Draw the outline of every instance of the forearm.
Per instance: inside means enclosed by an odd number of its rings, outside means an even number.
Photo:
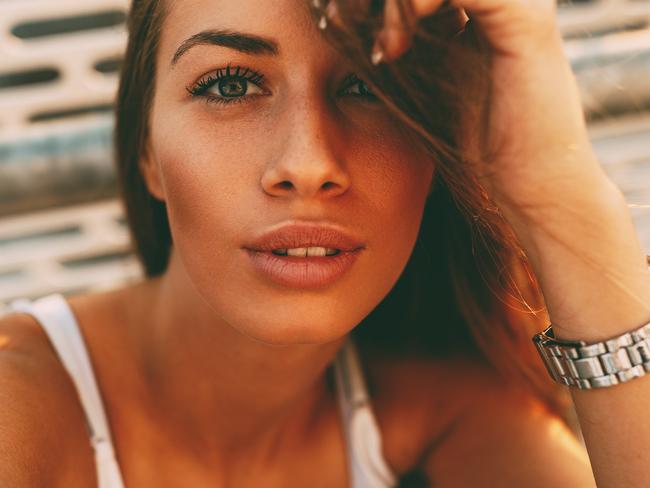
[[[543,292],[556,337],[560,339],[581,339],[591,343],[616,336],[650,322],[650,274],[628,210],[619,192],[605,183],[602,191],[592,188],[582,194],[576,188],[576,193],[563,199],[562,208],[548,209],[533,218],[520,219],[517,211],[505,213],[527,252]],[[588,390],[571,390],[598,487],[646,486],[650,472],[650,420],[648,410],[650,403],[650,375],[608,388]],[[539,228],[531,229],[530,221],[539,222]],[[518,228],[518,221],[528,222],[526,228]]]

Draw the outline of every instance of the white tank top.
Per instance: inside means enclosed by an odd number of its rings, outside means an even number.
[[[86,417],[97,468],[98,488],[125,488],[120,471],[100,393],[85,344],[76,320],[65,298],[57,293],[34,301],[14,300],[9,307],[9,311],[28,313],[34,317],[42,326],[77,389]],[[347,446],[347,454],[351,488],[388,488],[396,485],[396,478],[383,457],[381,435],[371,406],[357,352],[352,341],[347,341],[338,353],[334,365],[338,396]]]

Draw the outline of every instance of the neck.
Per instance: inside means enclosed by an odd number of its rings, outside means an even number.
[[[250,451],[253,445],[268,450],[288,436],[299,436],[308,430],[331,395],[327,387],[324,373],[344,339],[323,345],[299,345],[281,346],[264,344],[244,335],[220,318],[196,292],[177,259],[172,256],[169,269],[163,277],[152,282],[151,293],[150,326],[142,328],[143,334],[142,365],[155,410],[186,436],[191,436],[207,448],[233,454],[239,449]]]

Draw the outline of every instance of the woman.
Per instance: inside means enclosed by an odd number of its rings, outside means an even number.
[[[563,399],[550,379],[537,375],[543,366],[529,338],[545,324],[538,284],[558,339],[603,340],[640,326],[650,315],[650,277],[623,198],[601,170],[588,141],[575,84],[563,53],[552,1],[459,0],[441,9],[437,0],[394,1],[305,4],[302,0],[182,2],[135,0],[129,21],[130,36],[118,98],[116,145],[120,178],[131,228],[147,279],[111,292],[17,304],[17,312],[2,319],[2,420],[0,486],[200,487],[205,486],[595,486],[643,486],[647,476],[650,424],[638,421],[650,397],[650,382],[644,378],[596,391],[571,390],[590,458],[561,419]]]

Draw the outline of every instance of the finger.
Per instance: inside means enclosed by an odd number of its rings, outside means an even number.
[[[310,0],[311,5],[316,12],[318,20],[317,24],[319,29],[323,30],[327,29],[328,25],[331,24],[339,28],[343,27],[343,24],[336,0]]]
[[[426,16],[446,7],[453,8],[450,1],[440,0],[436,1],[428,0],[411,0],[413,10],[415,14],[418,18]]]
[[[330,0],[327,5],[325,10],[325,14],[329,20],[331,22],[338,27],[341,28],[343,23],[341,19],[340,14],[336,0]]]
[[[450,0],[386,0],[385,9],[385,26],[380,33],[375,47],[383,50],[382,60],[392,60],[401,56],[410,46],[417,28],[418,19],[434,14],[439,15],[439,22],[443,25],[448,25],[451,30],[450,35],[456,34],[464,22],[459,23],[461,19],[466,20],[463,9],[453,6]]]
[[[384,11],[384,25],[377,37],[377,42],[375,47],[382,50],[384,60],[389,61],[397,58],[407,51],[410,45],[417,22],[417,17],[413,9],[412,0],[386,0]]]

